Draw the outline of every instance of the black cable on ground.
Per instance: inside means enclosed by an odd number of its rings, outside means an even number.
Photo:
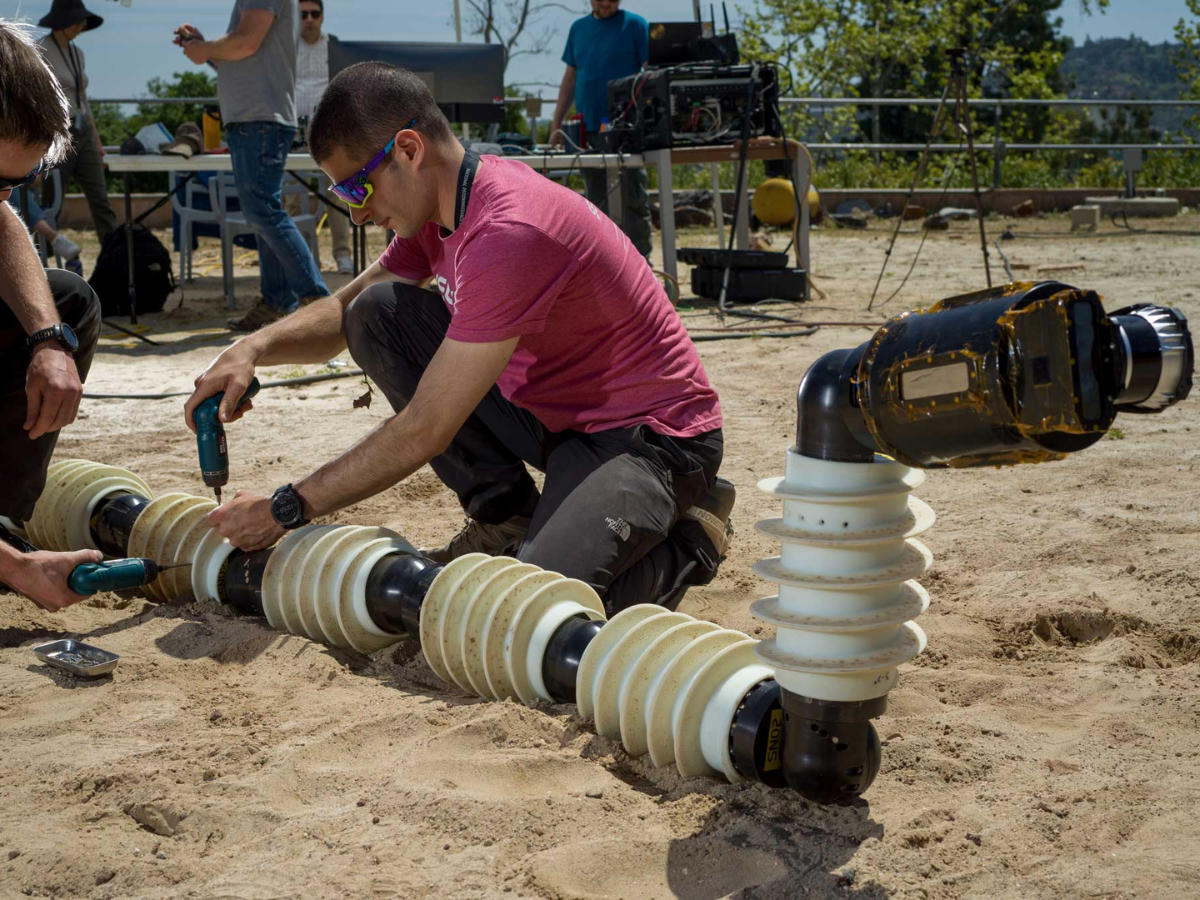
[[[791,332],[755,331],[738,332],[725,335],[702,335],[690,337],[693,342],[730,340],[752,338],[787,338],[808,336],[818,331],[821,326],[810,326],[805,329]]]
[[[1003,262],[1006,273],[1010,283],[1015,281],[1014,271],[1008,258],[1001,246],[999,237],[994,239],[994,244]]]
[[[298,386],[342,378],[363,376],[363,369],[347,369],[340,371],[264,382],[260,384],[261,389],[288,386]],[[84,393],[84,399],[126,399],[155,400],[189,396],[194,392],[190,390],[153,394],[134,394]]]

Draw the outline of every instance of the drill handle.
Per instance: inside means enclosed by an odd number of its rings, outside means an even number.
[[[68,578],[68,585],[72,591],[83,596],[89,596],[101,591],[113,591],[129,589],[147,584],[153,581],[159,575],[159,567],[150,559],[133,558],[82,564],[74,568]]]
[[[208,398],[195,408],[193,418],[197,428],[208,427],[221,427],[219,416],[220,405],[225,397],[225,392],[221,391]],[[239,409],[259,392],[261,386],[258,378],[254,377],[239,400],[234,409]]]

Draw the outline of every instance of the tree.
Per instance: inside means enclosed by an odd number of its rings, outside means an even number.
[[[744,18],[742,45],[748,58],[779,62],[792,75],[793,93],[808,96],[939,97],[950,74],[949,49],[962,46],[965,50],[970,95],[1044,99],[1060,95],[1066,86],[1057,69],[1071,42],[1058,33],[1062,21],[1053,15],[1063,0],[761,0]],[[920,141],[928,132],[934,111],[929,108],[882,107],[877,126],[871,114],[857,117],[850,109],[816,117],[798,117],[797,125],[828,137],[848,137],[903,142]],[[1005,134],[1035,140],[1043,139],[1049,125],[1048,113],[1014,116]],[[1103,8],[1108,0],[1096,0],[1095,7]]]
[[[1191,100],[1200,99],[1200,0],[1185,0],[1192,21],[1179,20],[1173,29],[1179,47],[1171,53],[1171,60],[1175,64],[1182,87],[1181,98]],[[1200,115],[1196,115],[1191,118],[1192,127],[1200,126]]]
[[[547,27],[538,30],[538,21],[548,10],[557,9],[575,13],[579,9],[556,2],[538,2],[534,0],[466,0],[471,19],[469,26],[472,34],[481,36],[485,43],[499,43],[505,47],[505,66],[519,55],[539,55],[545,52],[556,35],[555,31]],[[527,42],[525,46],[518,50],[518,44]]]

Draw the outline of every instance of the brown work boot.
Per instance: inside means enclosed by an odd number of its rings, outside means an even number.
[[[683,514],[685,518],[692,518],[700,524],[716,550],[719,559],[724,559],[734,531],[730,521],[731,514],[736,498],[736,489],[732,483],[722,478],[718,477],[703,497]]]
[[[285,314],[269,306],[260,300],[252,309],[241,318],[228,320],[227,325],[232,331],[248,332],[254,332],[282,318]]]
[[[436,562],[444,564],[467,554],[478,552],[493,556],[514,552],[524,538],[529,528],[531,519],[527,517],[513,517],[500,524],[485,524],[470,518],[465,519],[463,527],[446,545],[438,548],[421,549],[422,555]]]

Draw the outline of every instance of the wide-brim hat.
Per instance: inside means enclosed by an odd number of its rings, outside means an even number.
[[[55,30],[63,30],[81,21],[85,21],[84,31],[92,30],[101,26],[104,21],[102,17],[87,10],[81,0],[54,0],[51,9],[38,23],[39,27]]]

